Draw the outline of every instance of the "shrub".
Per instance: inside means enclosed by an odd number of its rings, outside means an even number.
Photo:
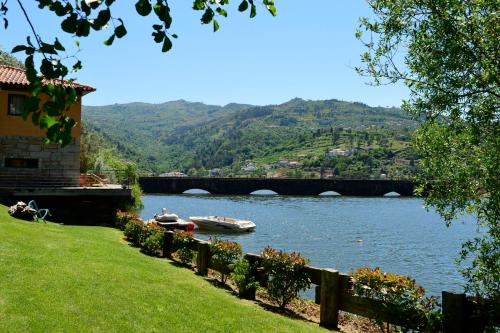
[[[238,294],[241,298],[246,296],[247,292],[258,287],[260,285],[256,282],[255,277],[251,275],[251,266],[248,260],[247,261],[244,257],[240,257],[229,266],[232,271],[230,274],[238,289]]]
[[[177,253],[181,262],[185,264],[188,264],[192,262],[194,256],[194,252],[191,248],[194,240],[194,235],[192,231],[174,230],[173,244],[174,252],[178,252]]]
[[[165,233],[163,228],[155,224],[149,224],[146,228],[147,237],[145,239],[142,245],[142,247],[145,253],[151,255],[157,255],[163,250],[164,240],[164,233]]]
[[[114,226],[120,230],[124,230],[127,223],[131,220],[137,220],[139,219],[137,214],[133,212],[126,212],[118,211],[116,214],[114,221]]]
[[[124,233],[124,234],[129,241],[135,246],[139,247],[141,246],[143,241],[147,236],[147,232],[146,227],[142,221],[137,219],[132,219],[134,220],[129,220],[125,226]]]
[[[276,250],[268,246],[263,250],[261,254],[263,261],[262,262],[267,274],[267,284],[268,294],[272,301],[278,304],[280,308],[285,308],[288,303],[297,297],[299,291],[310,287],[311,282],[309,277],[305,270],[305,265],[310,261],[296,252],[288,253]]]
[[[210,249],[211,261],[222,267],[228,267],[239,258],[242,256],[242,248],[240,244],[236,242],[226,241],[215,237],[210,239],[209,245]],[[225,283],[227,279],[227,274],[220,272],[221,283]]]
[[[416,326],[417,330],[421,332],[437,332],[441,331],[441,315],[436,297],[425,297],[425,290],[412,279],[406,276],[383,272],[378,268],[373,269],[367,268],[360,268],[355,271],[351,279],[353,283],[351,292],[355,295],[382,301],[388,304],[392,305],[392,310],[398,316],[407,320],[409,326]],[[409,328],[402,326],[396,330],[380,320],[376,319],[376,322],[383,332],[400,331],[408,331]]]

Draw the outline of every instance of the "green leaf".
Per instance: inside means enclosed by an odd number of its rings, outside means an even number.
[[[75,33],[77,29],[77,15],[74,13],[73,13],[61,22],[61,26],[62,30],[68,33]]]
[[[116,37],[120,38],[124,37],[127,33],[127,31],[124,25],[122,24],[115,28],[115,31]]]
[[[227,11],[220,7],[218,7],[217,9],[216,7],[216,12],[220,15],[226,17],[227,17]]]
[[[257,12],[256,13],[256,8],[255,4],[252,3],[251,6],[250,18],[252,18],[256,16]]]
[[[59,122],[51,116],[45,115],[40,119],[39,127],[43,129],[44,128],[49,128],[57,124]]]
[[[138,14],[142,16],[146,16],[150,14],[152,10],[152,7],[149,1],[150,0],[140,0],[136,3],[135,7]]]
[[[41,43],[40,51],[45,54],[57,54],[56,49],[55,51],[54,45],[42,42]]]
[[[207,24],[211,22],[214,16],[214,12],[210,7],[206,9],[201,19],[201,21],[203,24]]]
[[[94,25],[99,29],[101,28],[108,23],[111,17],[111,13],[108,7],[107,9],[101,10],[98,14],[97,18],[94,21]]]
[[[213,30],[215,33],[218,29],[219,31],[219,25],[217,21],[217,20],[214,19],[213,22]]]
[[[172,43],[168,36],[165,36],[165,37],[162,48],[162,52],[168,52],[172,47]]]
[[[201,0],[195,0],[193,3],[193,9],[196,10],[201,10],[205,9],[205,1]]]
[[[12,49],[11,53],[15,53],[17,52],[24,51],[28,48],[26,46],[22,45],[17,45]]]
[[[270,13],[274,16],[276,16],[277,12],[277,10],[275,6],[276,5],[268,5],[267,8]]]
[[[162,43],[166,35],[164,31],[156,31],[158,32],[153,32],[152,35],[154,37],[154,41],[157,43]]]
[[[73,71],[75,71],[75,72],[82,69],[82,64],[80,60],[78,60],[73,66]]]
[[[112,42],[113,44],[115,38],[115,34],[113,33],[108,39],[104,41],[104,45],[108,46],[112,45]]]
[[[79,36],[87,37],[89,35],[90,31],[90,26],[91,28],[90,22],[85,19],[80,19],[79,21],[78,19],[77,26],[76,35]]]
[[[240,4],[238,8],[239,11],[242,12],[246,11],[248,9],[248,5],[249,5],[247,1],[248,0],[243,0]]]
[[[65,49],[58,39],[56,37],[54,44],[54,48],[59,51],[65,51]]]

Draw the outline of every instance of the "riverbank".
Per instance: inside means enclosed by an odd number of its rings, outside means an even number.
[[[62,331],[92,331],[147,332],[158,331],[181,332],[318,332],[325,331],[311,323],[288,318],[266,311],[254,303],[240,300],[223,290],[213,287],[206,279],[194,275],[188,270],[171,265],[163,259],[145,256],[125,242],[121,231],[109,228],[68,226],[18,221],[7,215],[7,207],[0,205],[0,318],[0,332]]]

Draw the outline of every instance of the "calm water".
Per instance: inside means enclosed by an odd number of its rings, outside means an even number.
[[[360,267],[380,267],[384,270],[413,277],[432,295],[440,295],[442,290],[461,291],[463,281],[454,263],[462,242],[474,235],[475,230],[473,218],[467,217],[456,221],[450,228],[446,227],[435,212],[429,212],[424,209],[422,200],[417,198],[366,198],[335,196],[297,197],[271,195],[229,196],[218,196],[185,194],[183,195],[144,195],[143,200],[145,207],[141,213],[141,218],[148,219],[165,207],[186,219],[190,216],[217,215],[229,216],[253,220],[257,224],[256,232],[243,234],[219,234],[222,238],[237,241],[242,245],[245,252],[258,253],[267,245],[288,251],[298,251],[310,259],[312,265],[337,269],[343,272],[348,272]],[[214,234],[198,233],[196,237],[206,239]]]

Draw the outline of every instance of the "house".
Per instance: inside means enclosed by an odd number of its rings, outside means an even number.
[[[172,171],[174,172],[163,173],[158,176],[160,177],[186,177],[188,176],[184,173],[176,171]]]
[[[218,168],[214,168],[214,169],[209,170],[209,176],[212,177],[218,177],[223,175],[223,171],[222,170]]]
[[[254,164],[250,162],[251,163],[246,164],[245,166],[241,167],[241,170],[247,172],[253,172],[257,170],[258,169]]]
[[[278,159],[277,165],[280,167],[287,167],[288,165],[288,160],[284,159],[280,159],[279,161]]]
[[[352,155],[358,150],[355,148],[350,148],[346,150],[336,148],[328,150],[325,154],[325,156],[329,157],[342,156],[347,157]]]
[[[82,96],[94,91],[94,87],[73,83],[78,95],[78,100],[76,104],[71,105],[67,114],[76,121],[76,126],[72,130],[73,141],[64,148],[57,144],[44,144],[46,133],[34,125],[29,119],[25,121],[22,117],[25,102],[28,95],[29,82],[23,69],[4,65],[0,65],[0,187],[26,187],[55,186],[60,187],[79,186],[80,176],[80,139],[81,107]]]

